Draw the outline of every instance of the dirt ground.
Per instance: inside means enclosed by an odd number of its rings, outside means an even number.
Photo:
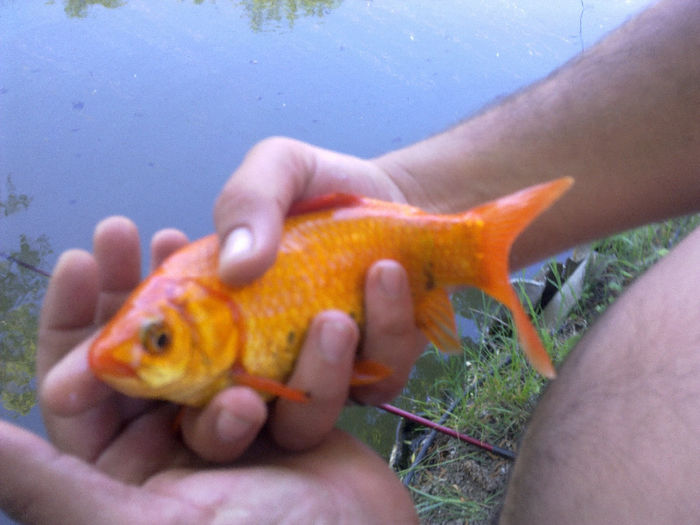
[[[457,498],[464,502],[474,502],[474,506],[482,506],[474,512],[480,518],[467,522],[471,525],[489,525],[497,522],[499,512],[505,493],[505,489],[513,461],[484,452],[477,455],[472,453],[467,456],[466,448],[471,447],[446,436],[440,436],[434,445],[438,451],[438,460],[441,466],[433,469],[423,470],[413,481],[412,486],[427,494],[443,494],[448,490],[450,498]],[[436,507],[420,522],[427,524],[463,525],[467,523],[463,518],[454,518],[455,508],[451,505],[447,504]],[[505,444],[512,450],[515,444]]]

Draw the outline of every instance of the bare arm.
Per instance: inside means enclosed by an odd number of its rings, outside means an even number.
[[[700,6],[696,0],[664,0],[641,14],[588,51],[545,79],[441,135],[380,157],[376,162],[390,173],[410,202],[438,210],[462,210],[489,199],[535,183],[567,175],[575,177],[575,187],[516,244],[514,256],[516,266],[538,259],[568,246],[651,221],[700,210]]]

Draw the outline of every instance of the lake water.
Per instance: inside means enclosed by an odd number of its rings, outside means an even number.
[[[17,252],[23,235],[30,250],[42,235],[53,250],[38,265],[49,271],[62,251],[74,247],[90,249],[93,226],[111,213],[132,217],[146,239],[162,227],[179,227],[194,239],[212,231],[212,204],[224,182],[253,144],[269,135],[286,135],[355,155],[372,156],[414,142],[454,124],[491,102],[551,72],[647,5],[650,0],[524,0],[447,0],[436,2],[334,0],[316,1],[151,0],[97,1],[3,0],[0,4],[0,203],[5,203],[12,189],[31,198],[27,208],[0,218],[0,252]],[[42,433],[36,408],[16,422]],[[7,393],[18,389],[6,381],[0,388]],[[0,262],[4,274],[19,268]],[[3,419],[13,414],[0,408]]]

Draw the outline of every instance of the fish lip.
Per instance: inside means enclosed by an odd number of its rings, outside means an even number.
[[[105,375],[116,377],[136,377],[136,371],[133,366],[124,362],[114,358],[110,352],[102,352],[92,350],[94,351],[89,352],[89,364],[91,369],[100,376]]]

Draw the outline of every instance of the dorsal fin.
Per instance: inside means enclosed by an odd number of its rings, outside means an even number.
[[[296,202],[289,208],[288,216],[292,216],[331,209],[345,207],[357,206],[363,202],[363,198],[357,195],[340,193],[333,193],[311,198]]]

